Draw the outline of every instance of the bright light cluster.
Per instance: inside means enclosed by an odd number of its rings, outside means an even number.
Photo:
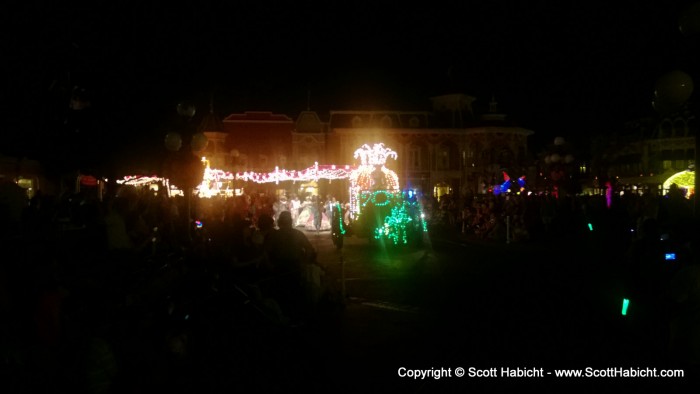
[[[377,185],[377,179],[375,179],[375,172],[377,169],[373,166],[361,166],[350,175],[351,184],[357,186],[359,190],[372,190],[381,185]],[[382,179],[383,183],[382,188],[387,190],[398,191],[399,189],[399,182],[397,174],[393,171],[383,166],[379,170],[382,174]]]
[[[388,158],[392,158],[397,159],[397,153],[389,148],[385,148],[383,143],[379,143],[372,146],[371,148],[368,144],[365,144],[354,152],[354,158],[360,158],[362,166],[383,166]]]
[[[689,196],[695,193],[695,172],[687,170],[675,174],[668,178],[663,184],[663,190],[669,190],[672,184],[676,184],[680,188],[686,191],[685,195],[686,199],[691,197]]]
[[[139,186],[148,185],[155,183],[161,183],[165,181],[165,178],[154,176],[144,176],[139,175],[135,176],[125,176],[123,179],[115,181],[119,184],[135,186]]]
[[[329,165],[320,165],[317,164],[304,170],[286,170],[276,167],[275,171],[267,173],[263,173],[248,171],[236,173],[227,172],[222,170],[206,168],[205,172],[204,179],[218,182],[236,180],[249,181],[257,183],[277,183],[285,181],[298,181],[302,182],[315,181],[322,179],[336,180],[343,179],[347,179],[354,168],[348,165],[343,166]]]
[[[493,193],[498,196],[501,193],[508,193],[512,192],[512,186],[514,188],[513,181],[507,173],[503,171],[504,182],[499,185],[495,185],[493,188]],[[525,174],[517,179],[517,194],[525,191],[526,183]]]
[[[361,164],[349,176],[351,184],[350,189],[350,198],[351,210],[355,216],[360,213],[361,208],[359,199],[361,194],[366,191],[380,189],[395,192],[400,190],[398,175],[393,171],[385,167],[386,160],[389,158],[397,159],[397,153],[389,148],[385,148],[383,143],[378,143],[371,147],[367,144],[365,144],[354,152],[354,157],[360,160]],[[377,170],[381,171],[381,175],[376,173]]]
[[[375,166],[361,166],[350,175],[350,199],[351,209],[354,214],[359,214],[361,209],[360,203],[359,199],[360,195],[368,191],[375,190],[378,186],[374,177]],[[398,177],[394,171],[390,170],[385,167],[381,167],[382,177],[384,183],[379,190],[385,190],[391,192],[397,192],[400,190]]]
[[[258,183],[277,183],[285,181],[301,182],[316,181],[320,179],[336,180],[347,179],[355,168],[348,165],[343,166],[331,165],[320,165],[317,164],[304,170],[283,170],[276,168],[274,172],[264,173],[254,172],[250,171],[235,173],[224,171],[219,169],[205,168],[202,182],[197,188],[199,197],[210,197],[222,193],[223,182],[236,180],[247,181]],[[146,185],[156,183],[167,182],[167,179],[155,176],[126,176],[121,180],[116,181],[120,184],[136,186]]]
[[[232,173],[217,169],[206,168],[204,174],[202,184],[198,187],[200,197],[210,197],[222,193],[221,189],[223,182],[236,180],[247,181],[258,183],[277,183],[286,181],[301,182],[316,181],[320,179],[336,180],[343,179],[347,179],[351,173],[352,168],[348,165],[343,166],[329,165],[319,165],[316,162],[315,165],[304,170],[299,171],[295,170],[282,170],[276,167],[275,171],[267,173],[249,172]]]

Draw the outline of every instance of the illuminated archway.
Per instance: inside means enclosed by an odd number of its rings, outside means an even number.
[[[669,190],[672,184],[676,184],[679,188],[685,190],[686,199],[695,192],[695,172],[693,171],[686,170],[677,173],[669,177],[663,184],[663,190]]]

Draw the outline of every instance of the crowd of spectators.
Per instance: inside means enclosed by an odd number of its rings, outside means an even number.
[[[679,236],[693,232],[693,199],[684,198],[676,187],[664,196],[649,194],[627,194],[612,196],[609,202],[605,195],[566,195],[558,197],[548,193],[518,194],[483,194],[458,197],[448,194],[439,200],[425,196],[424,206],[431,219],[433,227],[475,238],[504,242],[519,242],[576,236],[595,227],[613,236],[624,235],[620,240],[629,241],[638,234],[644,221],[650,218],[658,221],[660,227]]]
[[[114,379],[114,349],[108,350],[106,339],[115,333],[114,320],[115,310],[140,309],[144,317],[140,324],[151,327],[161,303],[170,303],[174,289],[197,287],[198,292],[207,294],[240,285],[240,279],[265,285],[247,288],[250,295],[268,307],[283,324],[300,324],[312,310],[323,290],[309,286],[309,281],[319,286],[319,268],[314,266],[315,251],[302,232],[294,229],[294,205],[273,195],[259,194],[186,200],[182,197],[170,197],[145,188],[124,187],[99,199],[95,190],[86,187],[78,194],[68,189],[56,196],[37,194],[18,211],[4,197],[2,209],[2,263],[0,267],[0,306],[3,316],[0,348],[7,372],[3,379],[20,380],[27,378],[29,361],[57,371],[55,376],[43,376],[47,388],[66,371],[58,354],[71,353],[84,369],[82,386],[89,391],[98,391],[99,385]],[[440,200],[424,195],[421,204],[431,229],[492,242],[532,242],[574,238],[595,231],[601,241],[617,244],[636,261],[644,261],[645,251],[660,234],[677,240],[697,241],[697,223],[693,222],[692,199],[686,199],[674,188],[668,195],[617,194],[610,200],[603,195],[555,196],[545,194],[444,196]],[[163,353],[172,358],[186,352],[187,331],[170,327],[160,330]],[[643,264],[634,268],[638,283],[659,276]],[[675,291],[677,300],[690,297],[687,292]],[[89,366],[85,364],[86,356],[100,359]],[[200,280],[195,284],[183,284],[184,277]],[[135,365],[156,364],[154,357]]]
[[[567,245],[570,253],[580,253],[599,258],[591,262],[592,267],[599,267],[618,283],[620,293],[632,299],[635,305],[633,336],[640,348],[653,348],[658,355],[700,368],[700,265],[698,259],[698,242],[700,238],[700,228],[694,208],[694,197],[686,198],[678,188],[673,185],[666,195],[645,194],[585,195],[555,196],[544,194],[479,195],[459,199],[446,196],[438,200],[427,198],[424,206],[431,218],[431,227],[434,231],[476,242],[486,242],[497,245],[511,243],[546,245]],[[559,257],[565,263],[567,258],[565,253]]]
[[[318,317],[325,288],[321,283],[323,271],[315,262],[315,251],[302,232],[291,227],[291,213],[279,209],[279,198],[262,193],[246,194],[234,198],[186,199],[181,196],[170,197],[149,189],[124,186],[98,199],[96,188],[84,188],[77,193],[67,187],[61,195],[43,195],[40,191],[20,209],[3,203],[0,278],[0,306],[3,317],[0,324],[0,354],[4,362],[1,380],[24,385],[27,392],[54,387],[78,387],[87,392],[101,392],[114,383],[118,368],[129,370],[130,381],[120,380],[134,390],[164,383],[172,378],[172,365],[186,358],[191,341],[188,331],[190,316],[204,313],[190,311],[197,302],[214,306],[216,299],[224,303],[210,315],[253,304],[260,312],[250,324],[265,324],[293,329]],[[133,319],[128,329],[122,325],[126,315]],[[250,319],[249,314],[234,319]]]

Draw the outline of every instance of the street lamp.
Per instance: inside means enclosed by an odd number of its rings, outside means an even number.
[[[186,193],[185,200],[187,211],[187,234],[191,238],[190,226],[192,222],[192,195],[194,190],[202,181],[204,173],[203,165],[201,159],[201,153],[208,146],[208,138],[202,133],[196,133],[192,135],[189,145],[189,149],[182,149],[183,145],[183,139],[180,133],[176,132],[171,132],[165,135],[164,144],[166,149],[170,152],[166,161],[166,167],[164,176],[173,184],[176,185]],[[180,103],[177,107],[178,114],[190,121],[196,110],[193,105],[185,103]]]

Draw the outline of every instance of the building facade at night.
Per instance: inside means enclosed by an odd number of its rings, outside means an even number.
[[[285,168],[293,164],[290,160],[292,156],[292,133],[294,129],[294,120],[286,115],[260,111],[248,111],[241,114],[231,114],[224,118],[221,124],[221,130],[202,130],[210,141],[215,138],[216,144],[207,146],[207,155],[218,163],[223,163],[222,169],[226,169],[230,171],[270,171],[276,167]]]
[[[664,115],[659,119],[649,118],[628,122],[625,128],[622,132],[609,137],[602,137],[594,142],[594,178],[613,180],[620,190],[630,192],[649,192],[657,194],[665,194],[663,184],[668,178],[677,173],[695,167],[696,151],[697,120],[693,112],[687,109]]]
[[[527,137],[535,133],[509,121],[506,115],[499,113],[495,101],[491,100],[489,112],[485,114],[475,114],[472,108],[473,97],[460,94],[432,97],[433,111],[369,110],[331,110],[324,121],[315,111],[302,111],[295,121],[288,116],[269,112],[246,112],[242,114],[232,114],[224,118],[222,130],[200,130],[211,137],[215,137],[217,142],[208,146],[206,154],[218,163],[225,163],[225,171],[272,171],[277,167],[281,169],[304,169],[317,164],[355,165],[354,151],[364,144],[383,143],[397,153],[397,160],[388,162],[387,166],[398,174],[402,188],[414,189],[439,198],[450,193],[458,195],[488,193],[491,186],[502,183],[504,172],[515,178],[529,174],[529,161]]]

